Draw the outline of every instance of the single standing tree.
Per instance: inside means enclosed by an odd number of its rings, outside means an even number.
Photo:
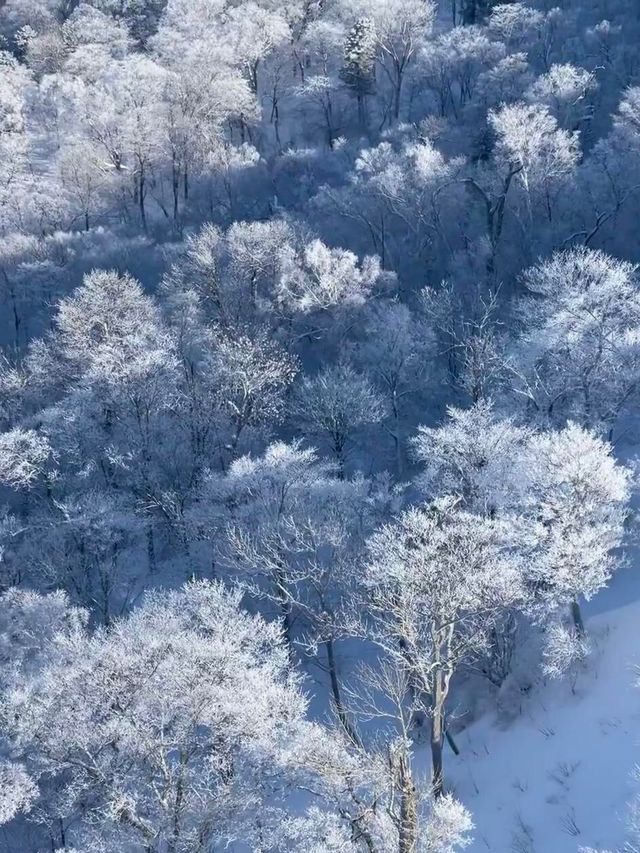
[[[511,175],[524,192],[529,216],[533,202],[538,196],[542,198],[550,222],[552,218],[552,192],[557,185],[573,173],[579,160],[579,139],[577,134],[559,127],[557,120],[544,105],[507,104],[489,113],[489,122],[496,138],[495,158],[501,172],[506,176]]]
[[[374,24],[370,19],[363,18],[356,21],[347,35],[344,50],[344,63],[340,73],[341,79],[350,92],[356,99],[359,125],[364,129],[367,123],[366,106],[366,98],[374,94],[376,85],[375,74],[375,65],[376,43]]]
[[[419,426],[417,435],[411,440],[414,456],[424,464],[424,470],[418,475],[417,484],[432,499],[443,493],[454,494],[460,497],[465,507],[482,515],[492,516],[513,507],[519,488],[521,462],[531,431],[516,424],[513,418],[500,418],[489,401],[482,401],[467,410],[449,407],[446,422],[437,428]]]
[[[280,255],[276,292],[278,301],[287,309],[302,314],[313,314],[334,309],[363,306],[373,290],[385,277],[378,257],[369,255],[360,262],[354,253],[340,249],[332,249],[316,238],[297,254],[292,246],[284,247]]]
[[[334,367],[328,367],[313,377],[305,377],[295,391],[289,411],[300,426],[312,435],[320,437],[328,443],[339,467],[340,476],[344,476],[346,462],[356,433],[365,426],[378,423],[384,418],[384,402],[366,377],[358,373],[345,363]]]
[[[367,596],[365,608],[370,614],[370,637],[382,648],[394,667],[406,674],[407,687],[419,698],[431,724],[432,784],[436,798],[444,794],[443,747],[445,732],[445,711],[451,680],[458,667],[485,643],[492,626],[506,608],[514,604],[522,594],[521,575],[516,553],[512,547],[509,524],[471,513],[461,508],[456,498],[444,498],[430,506],[408,510],[394,523],[387,525],[371,537],[363,581]]]
[[[4,484],[14,488],[26,488],[31,486],[44,471],[47,462],[51,456],[52,450],[46,437],[32,430],[15,429],[0,434],[0,484]]]
[[[230,423],[229,438],[226,448],[233,457],[237,456],[241,438],[248,428],[252,427],[268,429],[281,418],[285,407],[285,394],[297,372],[297,362],[284,350],[264,333],[258,333],[251,336],[242,332],[231,335],[221,332],[216,342],[210,358],[210,368],[217,381],[220,409],[226,413]]]
[[[74,819],[67,833],[68,844],[105,844],[110,849],[189,851],[200,853],[239,838],[253,848],[269,801],[279,787],[281,749],[296,735],[307,706],[296,675],[291,672],[279,627],[239,611],[240,594],[225,592],[219,584],[193,583],[176,592],[154,592],[127,618],[93,634],[82,628],[55,635],[41,668],[18,675],[3,696],[2,721],[11,744],[35,780],[56,781],[57,797],[42,801],[41,819]]]
[[[516,374],[515,389],[540,416],[553,422],[562,422],[568,417],[588,427],[612,430],[618,417],[637,397],[640,378],[640,296],[635,265],[615,259],[602,252],[579,247],[557,253],[526,271],[522,276],[527,295],[521,301],[519,315],[521,331],[513,349],[513,367]]]
[[[364,331],[364,340],[357,343],[354,349],[354,360],[372,378],[383,393],[389,417],[385,426],[393,439],[398,477],[402,477],[404,470],[406,419],[418,400],[424,399],[426,389],[433,380],[433,363],[436,347],[436,340],[432,325],[418,312],[413,312],[405,303],[378,300],[370,306]]]
[[[216,563],[239,574],[254,597],[273,601],[277,606],[291,654],[294,659],[296,650],[305,646],[324,652],[336,716],[349,736],[354,736],[342,699],[336,643],[341,634],[342,615],[353,588],[352,566],[368,532],[372,531],[388,509],[392,497],[382,483],[371,482],[359,477],[352,481],[339,479],[336,465],[319,460],[314,450],[278,442],[268,447],[263,456],[253,458],[246,456],[233,462],[224,476],[212,475],[206,480],[194,516],[216,544]]]
[[[529,441],[525,456],[523,497],[525,513],[530,520],[533,549],[528,577],[536,601],[546,613],[569,607],[576,634],[581,637],[584,633],[584,626],[579,603],[581,598],[589,599],[607,583],[621,559],[616,553],[622,542],[630,488],[630,472],[613,458],[610,446],[596,435],[571,422],[566,428],[558,432],[548,432],[535,435]]]

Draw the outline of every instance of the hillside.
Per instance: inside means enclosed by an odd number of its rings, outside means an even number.
[[[603,849],[621,849],[626,836],[627,802],[639,790],[633,779],[635,766],[640,762],[640,693],[636,668],[640,663],[640,583],[631,568],[622,574],[593,606],[594,611],[611,602],[615,608],[589,617],[588,626],[595,653],[572,687],[571,680],[547,684],[524,699],[520,716],[506,728],[498,726],[491,714],[472,725],[457,738],[462,755],[449,758],[456,793],[473,813],[476,828],[470,852],[575,853],[582,846]],[[615,607],[616,599],[631,601],[624,607]]]

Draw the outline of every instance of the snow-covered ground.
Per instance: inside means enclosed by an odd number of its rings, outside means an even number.
[[[448,754],[449,778],[458,796],[472,810],[476,828],[470,853],[575,853],[582,847],[620,848],[625,840],[626,803],[637,789],[633,776],[635,764],[640,764],[640,696],[635,668],[640,664],[640,572],[631,567],[624,570],[589,608],[588,628],[595,650],[587,671],[580,675],[572,690],[571,682],[550,682],[523,702],[522,713],[506,728],[487,715],[459,735],[460,757]],[[621,607],[616,606],[622,601],[633,602]]]

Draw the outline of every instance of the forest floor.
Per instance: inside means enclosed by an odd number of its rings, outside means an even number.
[[[583,846],[616,851],[624,846],[628,801],[640,788],[633,775],[640,758],[640,575],[638,560],[619,572],[608,588],[585,609],[593,652],[584,670],[574,679],[551,681],[524,698],[520,712],[508,726],[500,725],[495,716],[485,715],[458,735],[460,757],[447,756],[450,785],[472,813],[476,828],[470,853],[577,853]]]

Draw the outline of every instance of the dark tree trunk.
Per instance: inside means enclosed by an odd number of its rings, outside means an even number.
[[[327,665],[329,673],[331,688],[337,716],[345,732],[352,742],[359,745],[360,739],[349,719],[342,698],[338,676],[335,655],[334,643],[332,639],[328,639],[325,643],[325,647],[327,655]]]
[[[142,226],[144,231],[147,232],[147,224],[145,204],[145,197],[146,193],[144,168],[141,167],[139,178],[139,187],[138,200]]]
[[[400,815],[399,848],[399,853],[415,853],[417,848],[418,832],[418,798],[416,788],[406,763],[406,757],[402,756],[400,767],[400,782],[401,792]]]
[[[570,609],[572,618],[576,632],[578,637],[584,637],[585,631],[584,623],[580,606],[576,598],[571,602]]]
[[[442,673],[436,673],[432,702],[431,721],[431,746],[432,768],[432,789],[434,798],[439,798],[443,793],[443,750],[445,730],[445,711],[444,707],[446,692],[443,682],[443,677]]]
[[[178,164],[174,156],[172,167],[172,180],[173,202],[173,214],[174,222],[178,222],[179,210],[179,189],[180,177]]]
[[[402,84],[402,76],[399,72],[395,85],[393,105],[393,112],[395,120],[398,121],[400,113],[401,100]]]
[[[293,625],[291,605],[287,592],[286,581],[283,571],[278,571],[275,578],[275,589],[282,617],[284,634],[290,658],[293,656]]]
[[[443,793],[443,739],[442,722],[437,711],[434,711],[434,717],[432,723],[431,750],[432,762],[432,790],[435,798],[439,798]]]
[[[154,574],[157,568],[156,559],[154,534],[151,522],[148,522],[146,531],[147,545],[148,567],[150,573]]]

